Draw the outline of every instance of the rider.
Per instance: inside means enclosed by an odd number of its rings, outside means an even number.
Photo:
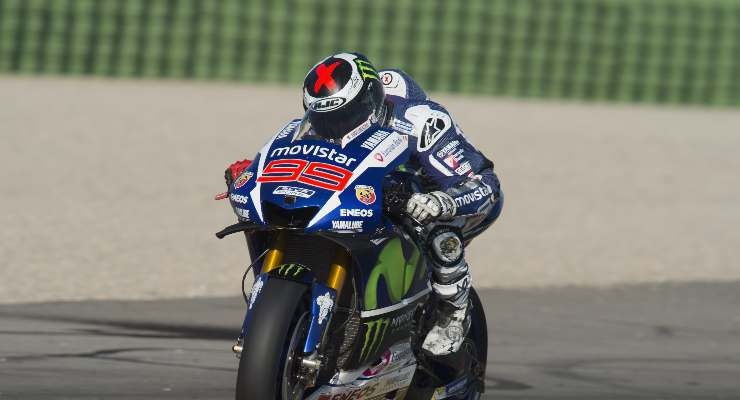
[[[365,56],[355,53],[339,53],[326,58],[314,66],[305,77],[303,88],[303,104],[312,133],[332,142],[344,145],[359,135],[364,129],[354,129],[372,123],[378,123],[409,137],[410,161],[404,166],[417,172],[426,187],[425,193],[414,193],[405,206],[406,215],[429,227],[430,234],[427,239],[428,259],[433,267],[433,291],[441,301],[435,324],[425,338],[422,348],[433,355],[447,355],[459,350],[470,324],[468,295],[472,284],[468,265],[464,258],[464,248],[469,242],[492,224],[500,214],[503,203],[503,195],[491,161],[470,144],[460,128],[444,107],[430,99],[417,83],[403,71],[395,69],[377,71]]]
[[[344,142],[353,139],[348,133],[368,120],[379,123],[409,136],[409,146],[412,150],[411,160],[407,166],[416,169],[430,184],[429,192],[413,194],[406,205],[406,214],[421,223],[430,225],[431,231],[427,246],[434,273],[433,291],[443,302],[436,323],[426,337],[422,348],[435,355],[449,354],[458,350],[469,326],[468,309],[468,297],[471,281],[468,265],[464,258],[464,247],[474,237],[491,225],[501,212],[503,198],[498,179],[493,171],[493,163],[471,145],[446,109],[430,99],[415,81],[403,71],[394,69],[377,71],[365,56],[359,54],[341,53],[328,57],[313,67],[306,76],[303,87],[303,103],[309,121],[316,134],[337,142]]]

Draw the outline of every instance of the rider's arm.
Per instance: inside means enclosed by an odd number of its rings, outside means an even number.
[[[436,106],[416,118],[416,122],[425,124],[417,138],[417,148],[418,160],[428,177],[432,179],[438,188],[453,198],[456,205],[456,215],[485,214],[492,209],[500,194],[500,183],[493,170],[494,164],[469,142],[444,108]]]

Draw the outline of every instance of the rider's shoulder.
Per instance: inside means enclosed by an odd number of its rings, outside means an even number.
[[[417,82],[407,73],[400,69],[385,69],[380,71],[379,72],[380,81],[383,85],[385,94],[388,96],[392,96],[410,101],[427,100],[428,96]]]
[[[433,101],[427,100],[408,101],[400,102],[394,104],[392,124],[393,128],[398,132],[410,135],[416,139],[418,151],[425,151],[430,149],[445,136],[458,133],[454,120],[443,106]]]

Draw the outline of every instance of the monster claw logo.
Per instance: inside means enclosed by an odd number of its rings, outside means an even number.
[[[292,264],[284,264],[278,267],[277,271],[277,275],[281,276],[290,277],[295,277],[305,270],[308,270],[308,268],[300,264],[290,263]]]
[[[384,339],[388,328],[390,324],[388,318],[381,318],[373,321],[365,322],[364,325],[366,326],[365,337],[362,349],[361,348],[360,361],[368,357],[378,350]]]
[[[364,80],[369,79],[373,79],[380,80],[377,72],[372,65],[368,62],[364,60],[360,59],[355,59],[355,64],[356,64],[361,75]]]

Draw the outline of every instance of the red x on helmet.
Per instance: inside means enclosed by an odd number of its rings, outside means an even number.
[[[303,105],[307,112],[307,118],[316,134],[331,139],[339,139],[369,118],[379,119],[383,109],[384,91],[375,68],[364,55],[353,53],[341,53],[326,58],[311,69],[305,77],[303,88]]]

